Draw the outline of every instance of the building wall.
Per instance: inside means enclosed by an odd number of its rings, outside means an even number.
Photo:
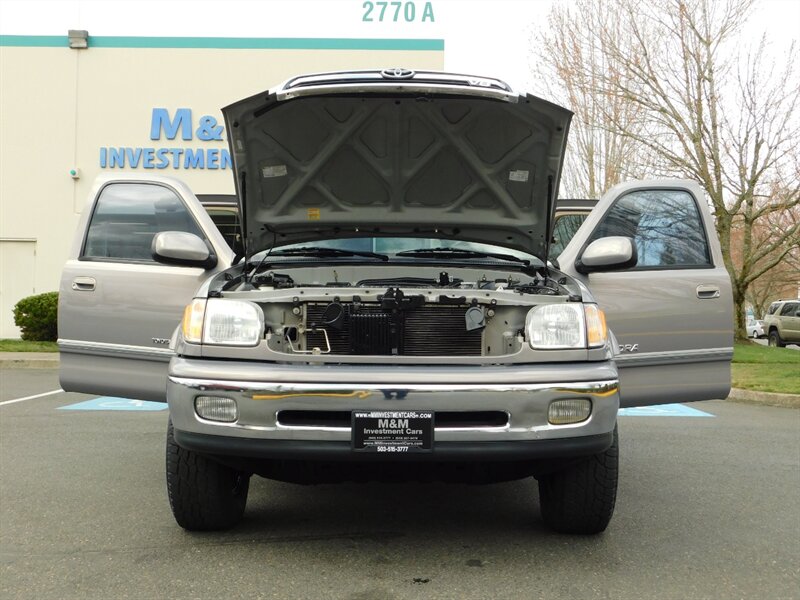
[[[0,270],[0,338],[18,337],[11,310],[20,297],[58,289],[61,269],[94,178],[103,171],[135,171],[174,175],[186,181],[196,193],[234,193],[231,169],[186,167],[183,152],[202,150],[205,157],[221,155],[207,150],[227,151],[225,132],[213,139],[223,123],[220,108],[243,97],[259,93],[294,75],[311,72],[403,65],[408,68],[442,70],[444,63],[442,40],[381,40],[182,38],[89,38],[89,49],[69,49],[66,36],[0,36]],[[190,139],[180,127],[174,140],[166,139],[169,128],[158,127],[159,139],[150,139],[154,109],[166,109],[168,125],[180,114],[188,122],[187,108],[191,111]],[[105,169],[101,165],[101,149],[130,149],[130,157],[139,158],[137,167],[111,168],[107,153]],[[147,161],[138,149],[167,149],[161,160]]]

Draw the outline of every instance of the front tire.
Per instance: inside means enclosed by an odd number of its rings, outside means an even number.
[[[558,532],[576,534],[599,534],[607,528],[614,511],[618,481],[618,433],[615,425],[612,445],[605,451],[582,460],[566,468],[539,478],[539,488],[541,515],[544,522],[548,527]]]
[[[786,345],[782,338],[777,330],[774,329],[769,332],[769,336],[768,345],[772,347],[785,347]]]
[[[201,454],[184,449],[175,442],[173,426],[170,420],[168,426],[166,448],[166,476],[169,501],[175,519],[182,528],[193,531],[202,531],[228,529],[241,522],[245,507],[249,488],[249,475],[237,471],[214,461]]]

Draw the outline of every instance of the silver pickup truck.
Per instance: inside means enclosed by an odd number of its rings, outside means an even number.
[[[570,111],[488,78],[394,69],[301,76],[224,109],[242,226],[242,253],[236,257],[192,192],[179,181],[164,177],[115,174],[98,182],[84,211],[60,287],[59,326],[62,386],[66,390],[169,402],[166,465],[169,500],[178,525],[191,530],[230,528],[242,519],[251,474],[298,483],[405,479],[492,482],[533,476],[538,479],[542,520],[556,531],[593,534],[605,530],[614,511],[618,473],[617,413],[620,407],[724,398],[729,391],[732,350],[732,292],[702,189],[687,180],[638,181],[618,186],[603,196],[555,261],[547,261]]]

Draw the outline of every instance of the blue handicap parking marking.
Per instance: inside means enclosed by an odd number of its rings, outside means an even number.
[[[621,416],[655,416],[688,417],[714,417],[715,415],[681,404],[664,404],[664,405],[624,408],[620,409],[618,414]]]
[[[62,410],[110,411],[160,411],[168,409],[168,405],[164,403],[113,397],[99,397],[94,399],[70,405],[57,407]]]

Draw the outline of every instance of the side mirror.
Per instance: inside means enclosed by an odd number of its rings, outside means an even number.
[[[212,254],[207,245],[200,237],[191,233],[175,231],[158,232],[153,239],[151,249],[154,258],[157,262],[180,265],[201,267],[205,269],[213,268],[217,263],[217,258]]]
[[[631,238],[620,236],[609,236],[591,242],[577,261],[575,266],[577,271],[584,274],[599,271],[607,271],[627,269],[636,265],[638,260],[636,247]]]

